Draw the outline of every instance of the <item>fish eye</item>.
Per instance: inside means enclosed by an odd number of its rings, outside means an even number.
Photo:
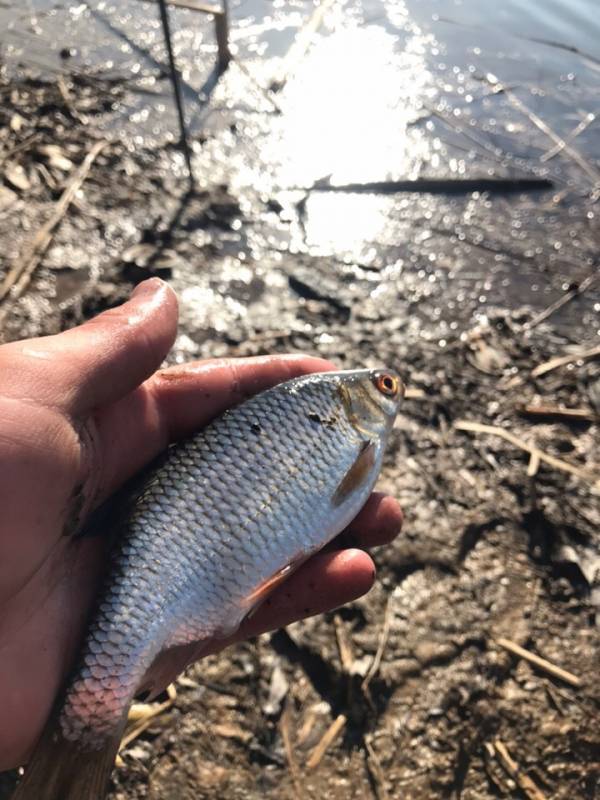
[[[383,394],[392,397],[396,396],[399,391],[399,381],[396,376],[388,373],[380,373],[375,376],[375,387]]]

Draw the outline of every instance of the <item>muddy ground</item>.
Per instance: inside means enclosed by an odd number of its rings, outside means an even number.
[[[380,484],[400,499],[406,514],[405,530],[393,545],[375,552],[379,581],[368,596],[342,609],[232,648],[193,667],[176,683],[176,701],[122,752],[109,797],[130,800],[356,798],[397,799],[522,797],[590,800],[600,796],[600,719],[598,679],[600,592],[600,464],[598,453],[600,402],[600,284],[593,282],[598,269],[598,207],[593,185],[564,180],[545,192],[424,194],[417,192],[387,198],[346,196],[346,206],[384,202],[388,225],[385,244],[367,243],[359,254],[311,249],[307,212],[325,202],[324,193],[272,193],[210,182],[186,195],[182,156],[173,145],[148,150],[113,137],[99,155],[19,296],[9,291],[1,302],[4,340],[59,331],[121,300],[140,279],[155,273],[171,281],[182,299],[181,332],[170,359],[296,351],[317,352],[345,366],[388,364],[402,371],[410,390],[397,423]],[[62,81],[28,73],[0,75],[0,278],[8,276],[100,134],[97,124],[119,104],[129,84],[81,71]],[[509,653],[499,640],[508,639],[577,677],[576,687]],[[334,721],[339,732],[316,765],[315,750]],[[497,427],[509,436],[461,428],[464,420]],[[573,357],[536,377],[533,371],[554,357]],[[516,778],[503,765],[503,745],[519,767]],[[0,776],[0,797],[6,796],[14,775]],[[514,164],[496,162],[498,176],[514,173]],[[230,151],[240,144],[234,125],[227,131]],[[225,136],[223,120],[202,145]],[[532,445],[542,450],[542,459],[529,457]]]

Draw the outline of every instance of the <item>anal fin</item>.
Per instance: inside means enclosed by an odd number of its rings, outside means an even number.
[[[250,609],[246,617],[250,617],[268,596],[292,574],[300,563],[300,558],[296,561],[293,561],[277,571],[271,576],[262,581],[244,600],[244,606]]]

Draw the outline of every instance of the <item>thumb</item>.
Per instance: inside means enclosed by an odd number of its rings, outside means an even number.
[[[138,285],[127,302],[104,312],[80,326],[57,335],[5,345],[2,349],[7,370],[12,376],[11,383],[17,384],[18,393],[61,407],[73,414],[83,414],[94,408],[119,399],[137,387],[159,367],[172,345],[176,335],[178,312],[176,297],[170,286],[155,277]]]

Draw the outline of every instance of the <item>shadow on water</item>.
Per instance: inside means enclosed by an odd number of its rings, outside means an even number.
[[[139,45],[124,31],[115,25],[108,16],[98,9],[90,6],[90,12],[113,36],[122,41],[134,52],[143,59],[151,66],[157,69],[161,78],[168,77],[169,69],[167,65],[156,59],[148,49]],[[217,84],[220,72],[215,68],[199,92],[185,80],[180,69],[180,84],[186,100],[196,103],[207,100]]]

